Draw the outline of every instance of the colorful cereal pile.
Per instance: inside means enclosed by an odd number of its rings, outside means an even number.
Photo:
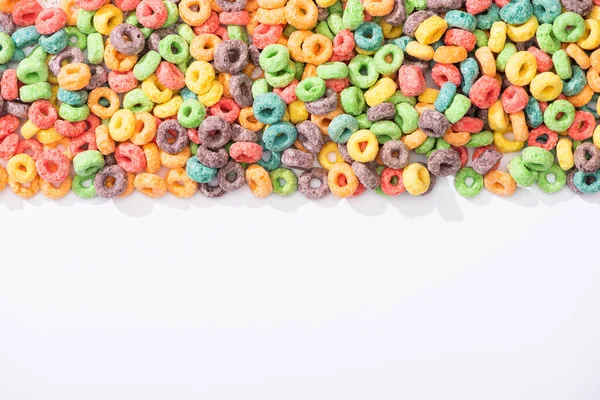
[[[367,189],[383,195],[423,195],[431,191],[437,177],[453,176],[457,193],[468,198],[478,195],[483,188],[503,197],[513,194],[518,186],[538,185],[543,192],[554,193],[566,185],[577,194],[600,191],[600,135],[595,104],[600,88],[600,13],[600,0],[346,0],[63,0],[58,7],[42,8],[35,0],[0,1],[0,157],[7,165],[0,168],[0,191],[8,184],[19,197],[28,198],[40,191],[51,199],[65,196],[71,190],[81,198],[126,196],[137,190],[153,198],[169,193],[186,198],[197,193],[216,198],[247,184],[255,196],[290,195],[298,190],[309,198],[358,196]],[[510,160],[506,172],[498,169],[504,153],[521,152]],[[425,77],[430,74],[436,88],[428,88]]]

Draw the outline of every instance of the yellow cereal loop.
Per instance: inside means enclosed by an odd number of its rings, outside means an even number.
[[[309,116],[304,103],[300,100],[297,99],[288,105],[288,109],[290,118],[290,122],[294,124],[298,124],[300,122],[307,120]]]
[[[379,149],[379,144],[377,138],[374,133],[366,129],[362,129],[355,132],[351,135],[347,143],[347,150],[349,155],[356,161],[366,163],[375,160]]]
[[[515,86],[523,86],[528,85],[537,73],[537,62],[535,56],[531,53],[527,51],[519,51],[509,58],[509,59],[505,69],[505,73],[508,80]]]
[[[35,125],[32,121],[28,120],[22,125],[21,130],[21,136],[25,139],[29,139],[35,136],[40,130],[40,128]]]
[[[30,155],[23,153],[17,154],[10,158],[7,164],[6,170],[7,170],[9,179],[16,182],[21,183],[27,183],[33,181],[37,174],[35,162],[33,158]]]
[[[534,77],[529,86],[531,94],[537,101],[551,101],[556,99],[561,93],[563,89],[563,83],[559,76],[551,72],[545,72]]]
[[[503,153],[516,152],[524,147],[525,142],[520,142],[513,140],[508,139],[504,136],[506,132],[502,132],[496,131],[494,133],[494,137],[493,141],[494,145],[499,151]]]
[[[50,129],[41,130],[37,132],[37,136],[36,136],[39,142],[43,144],[51,144],[59,141],[64,137],[58,133],[54,128],[48,128]]]
[[[513,41],[517,43],[526,41],[534,37],[538,28],[539,24],[537,18],[533,16],[524,23],[520,25],[507,25],[507,36]]]
[[[193,61],[185,72],[185,82],[187,87],[193,92],[198,95],[207,93],[211,88],[212,84],[216,77],[215,72],[211,64],[205,61]]]
[[[155,116],[162,119],[174,116],[176,116],[180,107],[183,102],[183,100],[181,96],[178,95],[173,97],[167,102],[163,104],[158,105],[154,107],[153,112]]]
[[[509,130],[510,122],[509,116],[505,112],[501,101],[497,100],[488,110],[488,123],[491,129],[495,131],[503,132],[507,132]]]
[[[599,130],[600,125],[598,125],[595,129],[593,135],[593,142],[595,146],[600,148],[600,128]]]
[[[433,59],[436,63],[451,64],[458,63],[463,61],[469,56],[465,48],[461,46],[439,46],[435,51]]]
[[[328,170],[336,163],[343,162],[343,159],[341,155],[338,150],[337,143],[331,141],[326,143],[322,147],[318,154],[317,160],[322,167]],[[330,160],[330,154],[334,160]]]
[[[503,50],[506,39],[507,31],[507,24],[501,21],[495,21],[490,30],[490,36],[488,42],[488,46],[491,51],[495,53],[499,53]]]
[[[415,32],[415,37],[420,44],[429,45],[434,43],[441,39],[441,38],[446,31],[448,27],[447,22],[442,18],[436,15],[435,15],[428,18],[420,24]]]
[[[167,88],[158,81],[156,75],[153,75],[148,78],[142,82],[142,90],[145,95],[153,102],[157,104],[162,104],[170,100],[173,95],[173,91]]]
[[[379,24],[382,29],[383,34],[385,39],[392,39],[399,38],[402,34],[403,32],[402,25],[395,26],[388,23],[383,19],[379,22]]]
[[[208,92],[198,95],[198,99],[204,106],[209,107],[213,106],[219,101],[223,94],[223,85],[217,81],[213,81],[210,88]]]
[[[135,116],[133,112],[127,109],[119,109],[111,118],[109,124],[109,132],[110,136],[114,141],[119,142],[123,142],[128,140],[133,134],[135,129],[136,123]]]
[[[419,43],[415,41],[411,41],[406,47],[405,52],[409,55],[418,59],[426,61],[432,60],[435,52],[433,47]]]
[[[439,90],[431,88],[426,88],[425,91],[418,96],[418,101],[421,102],[429,104],[433,104],[437,98],[439,93]]]
[[[419,163],[412,163],[405,167],[402,174],[403,182],[407,192],[415,197],[424,193],[429,189],[430,183],[430,177],[429,172],[426,167]]]
[[[375,106],[384,102],[387,100],[395,93],[397,86],[396,82],[390,78],[381,78],[375,85],[369,89],[364,93],[364,97],[367,104],[371,107]]]
[[[585,30],[583,36],[576,42],[580,47],[585,50],[592,50],[598,48],[600,45],[600,21],[597,19],[586,19],[585,22]]]
[[[566,171],[574,167],[573,144],[571,140],[567,138],[560,138],[557,143],[556,148],[556,155],[559,165],[562,169]]]

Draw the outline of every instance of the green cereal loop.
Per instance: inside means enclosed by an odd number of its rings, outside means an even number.
[[[297,30],[297,28],[293,27],[294,26],[287,24],[283,31],[283,36],[288,37],[289,39],[289,37],[293,32]]]
[[[328,16],[327,21],[328,26],[333,34],[336,35],[341,31],[345,29],[344,24],[342,17],[342,15],[337,13],[333,13]]]
[[[198,151],[199,145],[193,142],[190,142],[189,146],[192,156],[196,156]]]
[[[340,100],[342,108],[346,113],[356,116],[362,114],[366,104],[363,93],[358,87],[350,86],[342,91],[340,95]]]
[[[547,171],[552,165],[554,160],[554,156],[551,152],[540,147],[531,146],[524,149],[521,155],[522,160],[524,165],[530,170],[537,171]]]
[[[471,135],[471,139],[469,141],[465,146],[469,148],[475,148],[489,145],[493,143],[493,133],[487,130],[486,131],[482,131],[478,133]]]
[[[178,64],[183,62],[187,59],[189,55],[189,51],[188,44],[181,36],[175,35],[168,35],[159,42],[159,53],[165,60],[174,64]]]
[[[127,18],[125,22],[129,24],[133,25],[139,28],[141,31],[145,39],[148,39],[151,34],[152,34],[154,30],[149,28],[143,27],[138,21],[135,12],[132,12]]]
[[[295,90],[296,96],[301,100],[305,102],[311,102],[316,100],[322,97],[326,90],[326,86],[325,82],[321,77],[309,77],[299,82]]]
[[[189,67],[189,66],[194,60],[191,56],[187,58],[187,59],[180,63],[176,64],[177,68],[185,75],[186,72]]]
[[[99,151],[95,150],[87,150],[77,154],[72,161],[74,170],[77,175],[84,176],[88,176],[95,175],[98,171],[104,167],[105,163],[104,157]]]
[[[504,48],[498,55],[496,61],[496,69],[499,71],[504,72],[509,59],[518,52],[514,44],[510,43],[506,43]]]
[[[427,6],[426,0],[406,0],[406,1],[408,4],[409,2],[413,9],[420,10],[424,10],[428,7]]]
[[[373,58],[375,70],[379,73],[383,75],[390,75],[398,71],[402,64],[404,60],[404,54],[402,50],[399,46],[390,43],[385,45],[378,49]],[[386,59],[389,55],[392,58],[390,62],[386,61]]]
[[[348,77],[348,69],[347,65],[342,62],[327,62],[316,67],[317,76],[325,80],[330,79],[342,79]]]
[[[401,91],[397,90],[386,102],[392,103],[392,104],[396,105],[402,103],[406,103],[412,106],[416,105],[417,101],[416,97],[407,97],[402,94]]]
[[[97,32],[93,25],[93,18],[95,14],[95,11],[88,11],[80,9],[78,13],[76,27],[83,33],[89,35]]]
[[[556,51],[552,56],[552,61],[556,71],[556,74],[563,80],[569,79],[572,77],[573,73],[571,65],[571,61],[566,51],[562,49]]]
[[[287,66],[282,70],[274,72],[265,72],[265,78],[268,84],[273,87],[276,88],[284,87],[290,84],[294,80],[295,76],[295,66],[294,62],[289,62]]]
[[[374,192],[379,195],[387,197],[388,195],[382,191],[381,186],[379,186],[374,189]],[[383,171],[386,167],[382,165],[378,165],[375,170],[378,176],[381,176]]]
[[[320,21],[317,25],[315,29],[315,32],[323,35],[330,39],[332,41],[333,41],[335,37],[326,21]]]
[[[234,25],[229,25],[227,28],[228,35],[231,41],[232,40],[240,40],[246,43],[250,42],[249,41],[248,36],[246,31],[242,26]],[[188,26],[186,25],[181,25],[184,26]]]
[[[414,9],[414,5],[409,1],[405,1],[405,7],[406,15],[409,15],[413,13]]]
[[[483,177],[479,174],[471,167],[466,167],[459,170],[455,178],[454,184],[457,191],[460,195],[466,198],[471,198],[477,196],[481,191],[483,187]],[[469,184],[467,184],[467,179],[471,178],[472,182]]]
[[[400,126],[402,133],[406,134],[414,132],[418,127],[419,114],[417,110],[412,106],[408,103],[400,103],[396,105],[396,115],[394,116],[394,120],[398,126]]]
[[[555,36],[553,29],[553,25],[549,24],[540,24],[536,32],[536,39],[538,43],[539,48],[543,51],[549,54],[553,54],[561,48],[561,42]]]
[[[46,82],[41,82],[33,84],[27,85],[22,86],[19,90],[19,96],[21,101],[23,102],[30,103],[42,99],[49,100],[52,96],[52,92],[50,84]]]
[[[143,81],[148,78],[154,73],[161,61],[161,56],[155,51],[151,50],[140,58],[134,67],[133,70],[134,77],[139,81]]]
[[[356,29],[363,23],[364,17],[364,8],[360,0],[348,0],[346,4],[346,8],[343,12],[342,19],[344,28],[352,31]]]
[[[479,29],[475,29],[474,33],[476,40],[476,47],[478,48],[487,46],[489,39],[486,33]]]
[[[435,138],[431,137],[427,137],[427,138],[421,145],[414,149],[414,151],[418,154],[426,154],[431,151],[434,147],[436,142]]]
[[[517,156],[510,161],[507,166],[509,174],[510,174],[518,185],[524,187],[529,187],[536,181],[538,177],[538,173],[527,168],[524,163],[521,156]]]
[[[68,26],[65,28],[69,37],[68,41],[70,46],[78,47],[80,50],[84,50],[87,46],[87,36],[76,27],[72,26]]]
[[[167,9],[167,18],[165,22],[161,28],[167,28],[175,24],[179,18],[178,5],[170,1],[166,1],[162,0],[165,5]]]
[[[83,176],[75,175],[72,180],[72,184],[71,188],[74,193],[78,196],[85,199],[90,199],[96,197],[96,193],[95,188],[93,182],[96,175]],[[87,181],[90,181],[89,186],[86,187],[82,184]]]
[[[266,80],[266,79],[262,78],[261,79],[255,80],[252,84],[252,92],[253,98],[257,98],[259,95],[269,93],[270,89],[269,85]]]
[[[89,116],[90,112],[89,108],[86,104],[78,107],[72,106],[66,103],[62,103],[59,108],[59,114],[62,119],[72,122],[77,122],[85,120]]]
[[[471,102],[469,98],[461,94],[456,94],[450,106],[444,113],[444,114],[450,123],[453,124],[459,121],[468,111],[471,106]]]
[[[451,145],[446,141],[442,138],[437,138],[436,141],[436,149],[447,149],[451,148]]]
[[[355,86],[362,89],[367,89],[373,86],[379,78],[379,74],[375,68],[372,57],[365,55],[356,55],[350,62],[348,66],[349,70],[349,78],[351,83]]]
[[[373,124],[372,122],[368,120],[367,115],[366,113],[356,116],[355,119],[356,119],[358,123],[359,129],[370,129],[370,128]]]
[[[372,124],[370,128],[371,132],[376,135],[377,139],[380,144],[384,144],[391,140],[398,140],[402,135],[402,130],[398,125],[391,121],[383,120],[385,121],[378,121]]]
[[[93,65],[97,65],[102,63],[104,59],[104,40],[101,34],[96,32],[91,34],[87,38],[87,47],[88,59],[89,63]]]
[[[289,51],[286,46],[279,44],[270,44],[264,48],[259,57],[259,64],[262,69],[266,72],[276,72],[284,70],[289,64],[290,60],[290,56]]]
[[[327,9],[330,15],[333,14],[340,14],[340,16],[343,12],[343,7],[341,1],[337,1],[334,3],[329,7]]]
[[[294,78],[299,81],[301,80],[304,71],[305,65],[306,64],[299,62],[295,61],[294,63],[295,65],[295,76]]]
[[[188,128],[197,128],[200,124],[206,117],[206,110],[204,105],[197,100],[193,99],[188,99],[183,102],[180,107],[177,116],[177,120],[183,127]]]
[[[538,178],[537,183],[541,190],[547,193],[554,193],[559,191],[565,186],[566,182],[566,173],[561,169],[559,165],[553,164],[549,169],[544,172],[538,174]],[[547,181],[548,175],[554,175],[554,182]]]
[[[570,127],[574,120],[575,116],[575,108],[568,100],[556,100],[548,106],[544,113],[544,122],[548,128],[556,132],[564,132]],[[562,113],[561,117],[557,120],[557,116]]]
[[[42,46],[35,46],[27,56],[27,59],[32,60],[34,60],[45,63],[46,57],[47,59],[48,54],[44,49]]]
[[[582,37],[585,31],[585,21],[579,14],[572,12],[565,12],[557,17],[552,24],[552,31],[557,39],[562,42],[576,42]]]
[[[274,193],[281,196],[289,196],[296,192],[298,185],[298,179],[292,170],[285,168],[276,168],[269,173],[272,183]]]
[[[20,81],[25,84],[33,84],[41,82],[44,82],[48,80],[49,72],[47,64],[34,58],[26,58],[20,62],[17,66],[16,73],[19,80]]]
[[[0,64],[4,64],[8,63],[15,53],[16,47],[11,37],[7,34],[3,32],[0,32]]]
[[[181,24],[178,28],[178,34],[185,39],[188,43],[189,44],[196,36],[192,29],[189,25],[185,24]]]
[[[123,108],[128,109],[134,113],[141,112],[149,112],[154,108],[154,104],[143,92],[141,88],[137,88],[127,93],[126,93],[123,99]]]

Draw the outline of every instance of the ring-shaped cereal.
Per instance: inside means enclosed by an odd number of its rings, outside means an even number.
[[[315,65],[319,65],[327,62],[333,53],[333,46],[331,40],[325,36],[320,34],[313,34],[306,39],[302,44],[302,59],[306,62]]]
[[[93,18],[93,24],[95,29],[100,33],[106,36],[110,35],[111,32],[114,28],[123,23],[124,18],[123,13],[119,8],[114,5],[110,4],[106,4],[96,11]]]
[[[516,182],[509,173],[503,171],[495,170],[485,175],[484,180],[484,184],[486,188],[490,192],[499,196],[510,196],[515,192],[516,188]]]
[[[182,20],[189,25],[193,27],[202,25],[211,15],[212,10],[211,9],[210,2],[207,0],[182,0],[179,4],[179,14]]]
[[[103,54],[105,63],[107,67],[113,71],[120,72],[126,72],[134,68],[138,60],[138,55],[126,55],[117,51],[111,43],[109,39],[107,39]],[[59,83],[60,85],[60,78]]]
[[[184,168],[175,168],[168,171],[166,175],[165,180],[167,184],[167,190],[171,193],[178,197],[183,198],[190,198],[197,192],[198,188],[198,184],[190,178],[188,176]]]
[[[528,85],[537,74],[537,61],[534,55],[527,51],[521,51],[510,57],[505,69],[506,78],[515,86],[523,86]]]
[[[35,175],[33,180],[29,184],[17,182],[9,178],[8,183],[12,191],[18,196],[24,199],[28,199],[34,196],[40,189],[40,179],[38,175]]]
[[[189,49],[190,53],[195,60],[208,62],[214,60],[214,53],[218,44],[223,41],[216,35],[207,33],[203,33],[195,37],[190,44],[190,48]]]
[[[350,165],[344,162],[339,162],[333,164],[329,170],[327,179],[330,190],[336,197],[343,198],[352,196],[358,188],[359,184],[358,178],[356,176]]]
[[[133,112],[127,109],[120,109],[112,116],[109,125],[109,131],[111,138],[117,142],[124,142],[128,140],[133,134],[135,130],[136,122],[135,116]]]
[[[298,29],[303,29],[310,30],[314,28],[318,21],[318,9],[312,0],[288,0],[284,10],[284,14],[288,24]]]
[[[114,153],[116,146],[115,142],[111,137],[109,133],[109,129],[107,125],[102,125],[97,127],[95,131],[96,142],[96,146],[98,150],[104,155],[109,155]]]
[[[356,161],[363,163],[367,163],[376,159],[379,148],[379,144],[376,136],[369,130],[364,129],[354,132],[349,138],[347,144],[347,150],[350,156]]]
[[[247,184],[254,195],[260,198],[264,198],[273,192],[273,187],[271,179],[269,174],[262,166],[255,164],[249,166],[246,170],[245,176]]]
[[[88,107],[90,108],[90,112],[102,119],[106,119],[110,118],[119,110],[120,104],[119,96],[112,89],[105,87],[100,87],[91,91],[88,96]],[[101,103],[107,104],[109,105],[104,105]]]
[[[407,192],[415,197],[423,194],[429,190],[431,183],[431,178],[428,170],[423,164],[417,163],[411,163],[403,169],[402,180]]]
[[[185,75],[185,84],[190,90],[196,94],[205,94],[210,90],[216,75],[213,66],[205,61],[195,61],[187,68]]]
[[[152,198],[156,198],[161,197],[166,193],[168,189],[168,185],[166,181],[158,175],[146,173],[141,173],[136,175],[134,181],[135,190],[136,189],[145,195]]]
[[[37,172],[42,179],[50,183],[57,184],[62,182],[69,177],[70,165],[70,161],[63,153],[56,149],[49,149],[42,152],[35,163]]]
[[[32,182],[37,175],[35,161],[30,155],[23,153],[15,155],[9,159],[6,169],[10,180],[20,183],[25,183]]]
[[[83,89],[89,84],[91,77],[91,73],[89,68],[86,64],[80,63],[71,63],[62,67],[58,76],[57,77],[59,84],[64,90],[75,91]]]
[[[42,179],[39,180],[39,191],[43,193],[47,197],[51,199],[59,199],[65,197],[71,191],[72,180],[70,176],[67,176],[61,183],[60,181],[57,188],[55,184]]]
[[[135,114],[136,123],[135,121],[135,128],[133,133],[129,140],[134,144],[140,146],[150,142],[154,139],[158,126],[157,119],[148,112],[139,112]]]

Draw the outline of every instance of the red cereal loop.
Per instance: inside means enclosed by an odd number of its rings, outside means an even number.
[[[331,79],[325,80],[326,87],[338,93],[342,92],[344,89],[350,86],[350,83],[348,78],[343,78],[339,79]]]
[[[488,149],[492,149],[496,148],[492,145],[487,145],[489,146],[484,146],[476,148],[473,153],[472,156],[472,161],[474,162],[482,153]],[[500,159],[489,171],[493,171],[497,169],[500,165]]]
[[[229,40],[229,36],[226,28],[222,27],[217,28],[213,34],[214,34],[220,38],[221,40],[226,41],[224,40]]]
[[[0,82],[0,96],[5,100],[10,100],[8,101],[16,100],[18,96],[18,81],[16,71],[15,69],[7,69],[2,75]]]
[[[201,144],[200,140],[199,139],[197,129],[192,128],[188,128],[188,134],[190,141],[191,141],[196,144]]]
[[[156,71],[156,76],[159,82],[167,88],[171,90],[179,90],[185,87],[185,76],[175,65],[170,63],[166,61],[161,61]]]
[[[283,100],[288,105],[297,99],[295,92],[298,82],[295,78],[289,85],[283,88],[274,88],[272,92],[280,96]]]
[[[484,125],[484,121],[478,118],[466,116],[451,126],[454,132],[460,132],[477,133],[482,131]]]
[[[335,55],[342,56],[347,56],[353,53],[355,45],[354,37],[351,31],[346,29],[339,32],[335,37],[333,43],[333,51]]]
[[[138,84],[138,82],[133,73],[133,69],[125,72],[111,71],[108,74],[108,83],[110,88],[114,91],[119,94],[126,93],[136,88]]]
[[[221,24],[226,25],[235,25],[244,26],[250,24],[250,14],[246,11],[234,11],[232,12],[222,12],[219,16],[219,20]]]
[[[518,112],[523,110],[527,105],[529,100],[529,96],[526,91],[522,87],[514,86],[510,86],[504,90],[501,97],[501,101],[505,112],[510,114]]]
[[[88,11],[95,11],[99,9],[105,4],[105,0],[77,0],[77,3],[81,9]]]
[[[214,33],[218,29],[220,25],[219,18],[218,14],[213,11],[210,16],[202,25],[193,27],[193,30],[196,35],[199,35],[203,33],[210,34]]]
[[[466,0],[465,7],[469,14],[474,15],[481,13],[486,10],[491,6],[492,2],[492,0]]]
[[[506,5],[511,1],[509,0],[494,0],[494,3],[500,8],[504,7]]]
[[[140,172],[146,168],[146,158],[144,152],[140,147],[128,142],[125,142],[118,145],[114,153],[118,165],[127,172],[134,173]]]
[[[465,48],[467,52],[471,52],[474,48],[476,43],[476,38],[474,34],[468,31],[460,29],[449,29],[444,38],[444,44],[448,46],[461,46]]]
[[[459,87],[462,81],[462,76],[458,68],[452,64],[448,64],[436,63],[431,70],[431,76],[434,83],[440,87],[447,82],[451,82]]]
[[[61,135],[67,137],[76,137],[84,133],[85,129],[85,122],[83,121],[75,122],[75,123],[68,121],[58,119],[54,125],[54,129]]]
[[[558,134],[548,128],[543,124],[538,127],[530,131],[528,139],[528,146],[534,146],[543,148],[547,150],[553,149],[556,145],[558,141]]]
[[[351,197],[357,197],[364,193],[366,189],[364,185],[363,184],[359,182],[359,184],[357,188]],[[347,183],[347,182],[342,185],[339,186],[345,186]],[[345,176],[344,179],[346,182]],[[341,177],[344,175],[340,175]]]
[[[413,96],[417,96],[425,91],[426,87],[426,83],[425,78],[422,71],[419,67],[412,65],[405,65],[400,68],[398,75],[398,84],[403,95],[409,97]]]
[[[546,72],[551,70],[553,66],[552,58],[547,54],[543,51],[533,46],[532,46],[527,49],[527,51],[533,54],[536,59],[537,65],[537,69],[538,73]]]
[[[120,9],[123,11],[132,11],[136,9],[140,2],[140,0],[113,0],[115,5]]]
[[[18,129],[19,125],[19,119],[12,115],[8,114],[0,117],[0,139],[8,135],[14,133]]]
[[[29,155],[35,160],[37,160],[44,149],[42,144],[36,139],[31,138],[29,139],[19,141],[15,154],[20,154],[24,153]]]
[[[57,7],[52,8],[44,9],[38,15],[35,22],[36,30],[41,34],[45,35],[49,35],[56,32],[62,28],[66,25],[66,14],[64,10]]]
[[[69,145],[69,151],[73,157],[78,154],[84,151],[89,150],[97,150],[97,147],[95,134],[90,132],[91,133],[85,133],[78,136],[72,139],[71,143]]]
[[[14,155],[16,151],[18,146],[19,138],[18,134],[13,133],[0,138],[0,158],[6,160],[7,160]]]
[[[542,111],[543,114],[548,106],[548,102],[540,101],[538,103],[541,111]]]
[[[41,129],[48,129],[53,127],[58,118],[58,113],[56,109],[49,101],[45,100],[38,100],[32,103],[28,111],[28,117],[34,125]]]
[[[213,116],[217,116],[221,117],[227,121],[227,122],[232,123],[236,121],[240,113],[240,107],[235,102],[232,98],[226,97],[222,97],[217,103],[209,108],[209,113]]]
[[[48,182],[57,184],[62,182],[69,176],[70,168],[70,160],[60,151],[56,149],[50,149],[43,151],[36,161],[36,168],[39,175],[42,179]]]
[[[153,29],[157,29],[162,27],[166,21],[168,16],[167,8],[166,7],[162,0],[142,0],[136,8],[136,16],[140,24],[147,28]]]
[[[482,109],[486,109],[496,102],[500,94],[501,87],[499,82],[494,78],[487,76],[482,76],[474,83],[469,93],[469,97],[474,105]]]
[[[452,149],[459,153],[459,156],[461,164],[461,168],[465,167],[468,161],[468,159],[469,155],[467,150],[466,147],[462,146],[459,147],[455,146],[451,146]]]
[[[281,36],[283,32],[283,25],[273,25],[259,24],[254,30],[251,36],[253,44],[259,49],[263,49],[270,44],[274,44],[278,41]]]
[[[339,55],[333,52],[329,60],[329,61],[333,62],[338,61],[343,61],[341,62],[353,60],[351,59],[354,58],[355,54],[356,53],[352,52],[347,55]]]
[[[24,27],[34,25],[36,21],[37,16],[43,9],[39,3],[35,0],[25,0],[17,3],[14,7],[11,15],[13,20],[16,25]]]
[[[574,120],[570,127],[568,128],[567,132],[570,137],[575,140],[582,141],[589,138],[593,136],[594,129],[596,125],[594,116],[591,113],[583,111],[576,111]]]
[[[229,154],[234,160],[238,162],[249,163],[254,163],[261,159],[263,153],[262,148],[259,144],[251,142],[237,142],[232,144],[229,150]]]
[[[84,129],[83,134],[90,133],[95,133],[96,128],[101,124],[101,119],[95,115],[91,114],[85,119],[86,120],[80,122],[84,123]]]
[[[403,181],[402,177],[403,169],[398,169],[386,168],[382,171],[381,178],[381,188],[383,192],[387,195],[392,196],[398,195],[406,190]],[[394,177],[395,179],[396,183],[394,183]]]

